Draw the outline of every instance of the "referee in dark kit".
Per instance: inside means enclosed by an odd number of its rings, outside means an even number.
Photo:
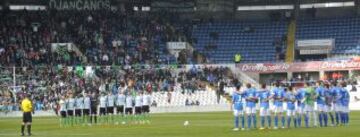
[[[26,94],[24,98],[21,102],[21,109],[23,112],[23,122],[21,126],[21,135],[24,136],[25,125],[26,126],[27,126],[28,137],[29,136],[31,136],[31,126],[32,118],[33,108],[31,100],[28,98],[30,98],[30,94]]]

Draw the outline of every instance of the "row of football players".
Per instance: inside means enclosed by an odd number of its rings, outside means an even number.
[[[277,82],[272,90],[267,89],[266,85],[262,85],[261,89],[255,89],[248,83],[243,91],[240,86],[237,87],[232,97],[232,107],[235,118],[234,122],[235,124],[235,131],[239,130],[239,118],[241,118],[241,129],[245,131],[245,116],[244,111],[246,114],[247,129],[253,128],[257,128],[256,105],[258,102],[260,107],[259,114],[261,121],[260,129],[271,128],[272,123],[272,119],[274,119],[274,124],[273,129],[278,129],[280,117],[281,118],[282,128],[285,128],[285,122],[287,122],[286,128],[289,128],[292,121],[295,127],[301,127],[303,119],[305,123],[305,127],[309,127],[310,121],[316,126],[320,124],[321,127],[328,127],[329,116],[331,121],[331,126],[338,125],[347,125],[349,122],[349,100],[350,98],[349,93],[346,89],[346,83],[336,83],[330,84],[319,81],[314,86],[310,83],[305,83],[303,88],[285,87],[281,86]],[[286,102],[286,111],[282,108]],[[287,121],[285,119],[284,112],[286,112]],[[273,103],[272,108],[270,108],[270,103]],[[317,109],[315,109],[315,101],[317,105]],[[267,120],[267,126],[265,124]]]
[[[115,95],[111,93],[101,93],[101,95],[97,95],[95,92],[90,95],[84,92],[84,97],[80,94],[75,97],[71,93],[66,96],[62,96],[59,102],[59,114],[61,115],[60,122],[60,127],[67,126],[71,126],[81,124],[112,124],[110,123],[116,124],[123,123],[121,124],[132,123],[150,123],[149,118],[150,107],[151,99],[151,95],[147,93],[138,92],[132,91],[119,91],[119,93]]]

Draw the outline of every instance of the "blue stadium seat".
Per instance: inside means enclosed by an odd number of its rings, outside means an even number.
[[[240,53],[242,55],[242,59],[244,63],[257,62],[270,62],[275,61],[275,48],[273,44],[276,38],[280,38],[285,35],[287,30],[287,26],[285,22],[246,22],[223,21],[219,22],[215,22],[210,25],[207,23],[198,25],[198,27],[193,30],[193,37],[197,39],[197,44],[194,44],[194,48],[204,53],[207,46],[211,43],[215,44],[217,47],[216,52],[211,52],[209,59],[217,63],[229,63],[233,62],[233,58],[236,53]],[[214,32],[218,33],[218,39],[216,40],[210,37],[210,32]],[[254,32],[243,32],[243,28],[250,27],[254,29]]]

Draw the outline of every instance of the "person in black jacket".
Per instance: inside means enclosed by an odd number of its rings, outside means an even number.
[[[91,106],[91,114],[90,121],[92,124],[96,124],[97,122],[97,108],[99,101],[98,102],[98,97],[96,93],[97,92],[93,92],[90,98]]]
[[[224,89],[225,85],[225,82],[221,79],[218,84],[217,97],[217,103],[221,102],[220,101],[220,96],[224,94],[225,93]]]

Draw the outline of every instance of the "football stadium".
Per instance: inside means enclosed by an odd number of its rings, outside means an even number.
[[[298,137],[359,137],[360,129],[360,0],[0,0],[0,137],[34,136],[39,137],[116,137],[233,137],[237,136]]]

